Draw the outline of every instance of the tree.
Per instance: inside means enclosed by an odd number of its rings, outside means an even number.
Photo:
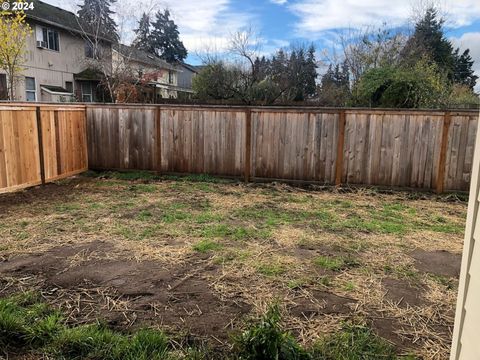
[[[7,91],[9,100],[15,100],[15,85],[18,77],[24,69],[23,65],[26,63],[26,44],[27,38],[32,32],[31,28],[25,21],[25,14],[22,12],[11,13],[6,11],[0,11],[0,68],[4,70],[7,76]]]
[[[138,23],[138,28],[134,30],[136,36],[132,44],[137,49],[151,53],[155,53],[155,50],[153,46],[152,41],[150,29],[151,24],[149,14],[143,13]]]
[[[478,76],[475,76],[473,66],[474,62],[469,53],[471,50],[467,49],[459,56],[459,49],[457,48],[454,54],[455,60],[453,74],[455,83],[460,85],[464,85],[468,87],[472,92],[475,86]]]
[[[187,51],[179,37],[178,27],[172,19],[170,19],[170,11],[166,9],[163,12],[159,10],[156,14],[156,19],[153,23],[153,29],[151,33],[151,45],[152,49],[156,55],[170,63],[179,62],[183,61],[187,56]]]
[[[388,65],[370,70],[364,74],[356,86],[358,87],[357,95],[353,100],[356,106],[382,107],[401,108],[436,108],[446,106],[450,90],[447,77],[440,71],[437,65],[426,58],[422,58],[413,66],[406,66],[406,65],[394,67]]]
[[[405,63],[411,64],[416,62],[420,58],[427,58],[434,62],[439,67],[440,71],[445,72],[449,79],[453,79],[454,75],[455,58],[452,44],[444,35],[443,29],[444,19],[438,17],[438,11],[433,7],[429,7],[426,11],[424,16],[416,23],[414,32],[407,42],[402,52],[402,56]]]
[[[116,22],[111,18],[114,13],[110,8],[117,0],[84,0],[84,4],[80,5],[80,9],[78,10],[77,14],[86,32],[92,34],[112,39],[114,42],[118,42],[119,38]]]
[[[402,33],[389,30],[384,23],[383,26],[377,29],[373,29],[369,27],[355,31],[351,30],[344,34],[340,35],[340,43],[342,50],[343,61],[348,68],[353,85],[357,83],[364,73],[371,69],[386,66],[394,66],[399,63],[400,52],[404,45],[406,40]],[[329,63],[336,63],[341,62],[335,59]]]
[[[205,66],[193,79],[192,86],[197,98],[204,100],[214,99],[215,100],[226,100],[235,98],[236,94],[235,85],[238,80],[238,75],[236,70],[232,68],[228,68],[224,63],[219,61],[220,62],[213,62]]]
[[[325,106],[345,106],[350,97],[350,84],[348,66],[345,61],[341,65],[337,64],[334,66],[330,64],[326,73],[322,77],[318,91],[318,104]]]

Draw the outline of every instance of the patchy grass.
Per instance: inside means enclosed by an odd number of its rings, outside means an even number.
[[[358,261],[350,257],[323,256],[319,256],[314,259],[315,266],[316,265],[323,268],[328,270],[337,271],[354,267],[359,265]]]
[[[461,252],[467,204],[459,197],[358,190],[347,192],[304,189],[278,184],[245,184],[204,176],[178,177],[160,176],[147,172],[121,173],[96,173],[27,191],[28,196],[11,194],[0,195],[0,258],[13,261],[0,262],[0,296],[4,298],[14,289],[40,288],[43,298],[56,304],[54,308],[70,309],[67,326],[62,313],[44,309],[46,316],[28,305],[2,305],[9,309],[1,320],[3,325],[29,346],[41,347],[48,341],[49,357],[108,357],[102,344],[121,349],[125,341],[132,342],[136,335],[128,329],[142,327],[142,316],[148,316],[150,326],[164,327],[164,314],[173,315],[166,329],[180,335],[187,325],[200,323],[209,344],[227,348],[231,345],[221,334],[248,331],[243,318],[264,314],[272,300],[280,299],[277,329],[293,329],[288,337],[313,359],[374,359],[391,357],[391,348],[375,336],[377,329],[358,324],[371,324],[380,311],[388,319],[399,319],[391,328],[400,328],[413,353],[424,359],[447,356],[458,282],[455,277],[417,271],[412,250]],[[97,269],[100,273],[120,270],[99,285],[95,280],[98,273],[77,292],[49,283],[50,279],[39,276],[39,264],[56,258],[52,264],[46,263],[45,268],[65,260],[65,265],[54,276],[82,278],[82,269]],[[401,308],[383,298],[389,290],[383,284],[386,278],[422,292],[423,301]],[[12,266],[16,258],[60,249],[71,249],[36,262],[33,268],[24,265],[18,272],[2,272],[2,264]],[[118,283],[141,272],[135,267],[146,263],[145,277],[138,282],[140,295],[128,293]],[[103,313],[120,315],[109,321],[119,322],[120,333],[97,323],[97,309]],[[94,241],[104,241],[109,247],[104,255],[89,246]],[[170,295],[147,297],[150,290],[159,288]],[[131,303],[144,298],[146,302],[137,313]],[[124,358],[148,358],[132,349],[132,355],[121,353]],[[27,318],[27,312],[40,320],[36,329]],[[228,309],[232,309],[227,326],[214,322],[229,316]],[[166,336],[160,332],[142,334],[146,337]],[[70,297],[58,297],[58,291],[72,293]],[[390,331],[382,336],[396,338],[399,334]],[[168,355],[175,357],[168,339]],[[181,282],[194,278],[194,286]],[[52,339],[44,339],[45,333],[54,334]],[[200,296],[209,293],[205,302]],[[169,273],[174,279],[163,279]],[[125,324],[125,318],[136,318]],[[234,311],[245,308],[245,313]]]
[[[317,359],[334,360],[383,359],[394,360],[398,358],[394,349],[388,342],[376,336],[370,328],[361,325],[345,324],[340,331],[335,334],[320,341],[315,347],[313,358]]]
[[[68,359],[107,359],[111,360],[122,359],[172,359],[174,354],[178,352],[170,345],[169,340],[163,332],[150,329],[142,329],[128,335],[113,331],[105,326],[97,323],[74,326],[68,326],[62,314],[41,301],[37,296],[27,293],[0,300],[0,344],[4,350],[11,350],[23,353],[34,352],[57,358]]]
[[[202,240],[193,245],[193,250],[203,253],[208,253],[206,252],[218,250],[222,248],[222,245],[214,241],[210,240]]]

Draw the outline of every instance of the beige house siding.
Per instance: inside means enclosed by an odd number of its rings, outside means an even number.
[[[479,209],[480,201],[480,137],[477,132],[472,171],[468,209],[461,269],[455,323],[450,360],[469,360],[480,359],[480,273],[480,213]]]
[[[42,97],[41,85],[48,85],[66,87],[66,82],[73,82],[75,92],[78,87],[74,80],[74,74],[78,73],[88,68],[87,58],[85,56],[85,43],[83,38],[79,35],[55,27],[34,22],[29,23],[33,31],[27,40],[27,50],[26,61],[24,65],[25,70],[23,70],[16,80],[15,93],[15,100],[22,101],[26,101],[25,77],[31,77],[35,78],[36,92],[36,97],[37,101],[58,101],[59,97],[51,96],[44,92]],[[41,39],[40,35],[42,27],[53,28],[58,32],[59,38],[59,51],[56,51],[37,47],[37,39]]]

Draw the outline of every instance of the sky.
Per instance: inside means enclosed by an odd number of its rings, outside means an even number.
[[[189,53],[187,61],[193,64],[200,64],[204,52],[223,52],[227,49],[229,38],[236,32],[251,29],[255,32],[260,54],[268,55],[282,47],[287,48],[292,44],[313,43],[317,50],[317,58],[322,61],[327,54],[339,53],[339,37],[343,32],[365,29],[365,27],[379,27],[384,23],[389,27],[409,27],[415,17],[430,0],[249,0],[136,0],[133,4],[132,0],[117,0],[115,7],[118,14],[117,22],[121,29],[123,41],[127,44],[132,38],[132,30],[136,24],[136,19],[145,11],[168,8],[179,28],[181,38]],[[470,48],[472,57],[476,60],[475,70],[480,77],[480,0],[436,0],[435,3],[446,20],[446,36],[460,49]],[[70,10],[74,9],[80,0],[45,0],[49,3]]]

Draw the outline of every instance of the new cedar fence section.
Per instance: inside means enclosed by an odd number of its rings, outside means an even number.
[[[157,171],[161,173],[202,173],[233,177],[244,177],[246,181],[267,179],[294,180],[332,184],[350,184],[379,185],[431,189],[441,192],[445,190],[468,190],[474,147],[478,115],[478,111],[433,111],[350,109],[278,108],[271,107],[257,108],[164,105],[160,106],[116,106],[94,105],[87,107],[87,122],[89,163],[91,169],[136,169]]]
[[[87,152],[85,106],[72,106],[46,105],[36,106],[19,104],[9,105],[0,104],[0,193],[11,191],[56,180],[80,173],[87,170]]]
[[[468,190],[469,185],[478,115],[478,111],[436,111],[304,108],[196,106],[162,105],[158,106],[134,105],[32,105],[0,105],[0,192],[38,184],[69,176],[89,169],[132,170],[150,170],[165,174],[188,173],[206,174],[243,178],[247,181],[274,180],[290,180],[331,184],[353,184],[418,188],[436,190]]]

